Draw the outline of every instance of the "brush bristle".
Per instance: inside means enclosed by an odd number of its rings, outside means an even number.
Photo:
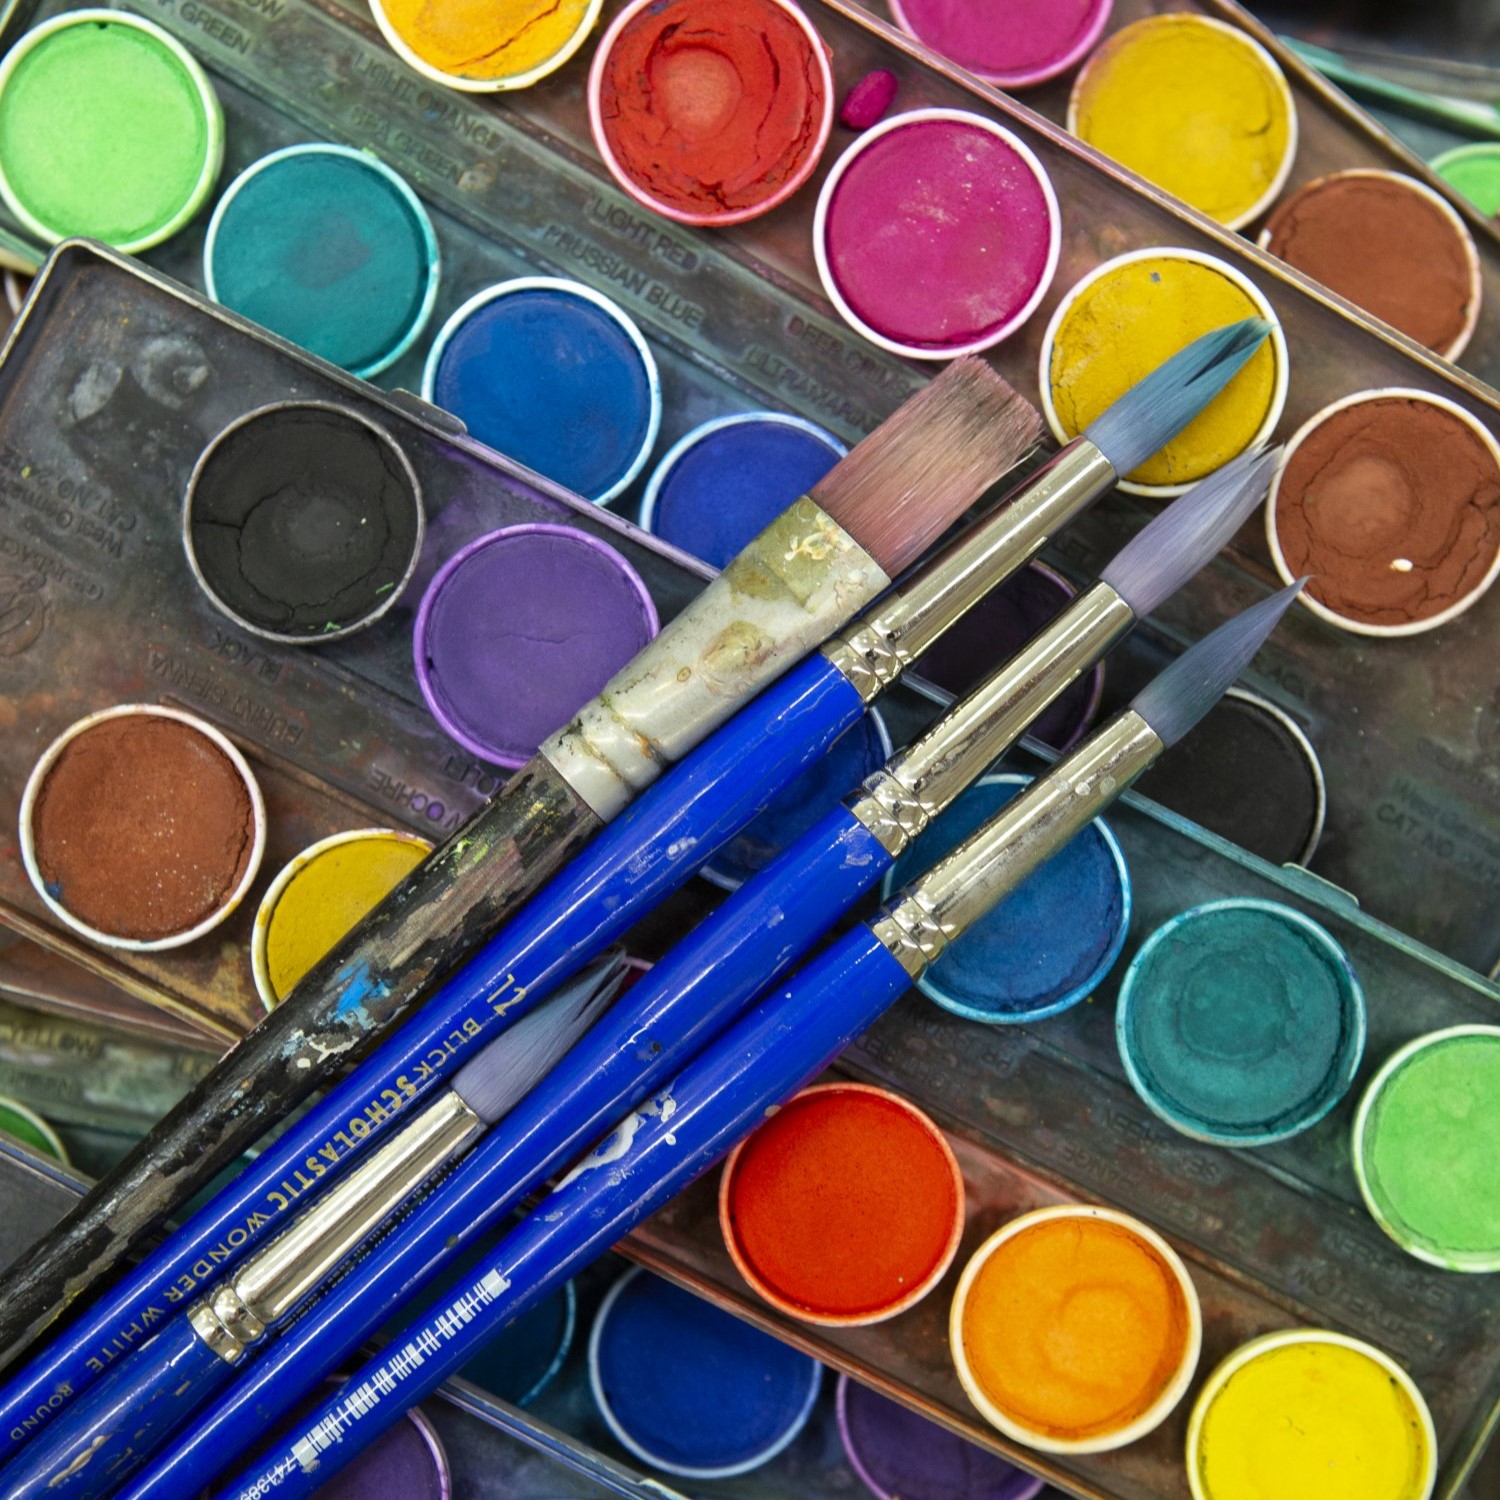
[[[623,955],[614,953],[593,963],[533,1011],[515,1023],[456,1074],[452,1088],[486,1123],[493,1124],[518,1103],[550,1070],[618,994],[625,977]]]
[[[1264,496],[1280,450],[1267,453],[1243,455],[1205,479],[1159,514],[1112,559],[1099,576],[1128,603],[1137,618],[1147,616],[1181,587],[1217,554]]]
[[[1159,450],[1203,410],[1253,355],[1271,331],[1271,324],[1257,317],[1220,328],[1198,338],[1122,395],[1086,428],[1084,435],[1105,454],[1118,475],[1127,475]]]
[[[1008,471],[1040,439],[1041,419],[1035,408],[979,358],[969,356],[954,361],[859,444],[811,490],[812,498],[861,544],[892,578],[923,553],[992,484]]]
[[[1137,694],[1131,705],[1166,745],[1171,746],[1189,732],[1207,713],[1244,671],[1304,585],[1305,578],[1262,601],[1225,623],[1184,653]]]

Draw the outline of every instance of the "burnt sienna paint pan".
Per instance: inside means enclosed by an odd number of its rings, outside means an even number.
[[[425,529],[420,486],[409,461],[388,434],[362,416],[333,404],[308,402],[271,405],[243,415],[214,439],[193,469],[184,506],[183,537],[189,563],[205,595],[223,614],[257,635],[292,645],[339,638],[373,623],[397,600],[415,568]]]
[[[842,1374],[837,1385],[836,1409],[839,1432],[849,1464],[876,1500],[1035,1500],[1044,1481],[1013,1466],[999,1456]]]
[[[616,1438],[632,1453],[655,1469],[686,1478],[728,1478],[760,1468],[788,1447],[807,1424],[821,1387],[822,1368],[817,1362],[728,1313],[649,1272],[634,1269],[620,1280],[604,1300],[591,1331],[589,1358],[591,1387],[600,1411]]]
[[[453,739],[477,756],[509,769],[520,767],[658,633],[658,617],[648,589],[623,557],[605,542],[570,527],[539,523],[500,529],[474,540],[438,570],[423,597],[414,629],[414,661],[419,687],[435,718]]]
[[[312,143],[279,150],[250,165],[226,190],[213,213],[204,248],[204,282],[210,297],[271,331],[360,376],[368,378],[388,368],[409,349],[428,321],[439,286],[437,238],[426,210],[403,178],[368,152],[334,144]]]
[[[119,707],[81,719],[57,738],[41,757],[27,782],[20,809],[21,850],[27,873],[49,909],[75,931],[102,945],[147,952],[176,947],[203,936],[235,909],[256,876],[265,844],[265,811],[260,791],[241,753],[212,725],[176,709],[144,705]]]

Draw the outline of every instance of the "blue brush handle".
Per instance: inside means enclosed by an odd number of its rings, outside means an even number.
[[[436,1193],[237,1377],[235,1385],[128,1492],[129,1500],[163,1500],[196,1493],[321,1379],[339,1369],[395,1308],[418,1293],[476,1238],[495,1226],[555,1169],[578,1156],[617,1120],[682,1068],[882,877],[892,857],[845,808],[836,809],[725,902],[625,994],[528,1096],[498,1123]]]
[[[57,1421],[0,1470],[0,1492],[9,1500],[93,1500],[110,1494],[203,1402],[232,1380],[233,1367],[211,1352],[184,1318],[178,1317],[110,1370]]]
[[[859,694],[825,657],[815,653],[760,695],[632,804],[415,1013],[389,1041],[109,1294],[0,1389],[0,1440],[14,1453],[96,1378],[95,1366],[139,1340],[140,1329],[180,1307],[286,1222],[286,1211],[300,1209],[352,1159],[473,1055],[475,1042],[487,1042],[684,882],[865,713]]]
[[[764,1110],[803,1086],[910,986],[910,978],[865,926],[843,937],[705,1051],[671,1086],[592,1155],[472,1272],[466,1289],[435,1314],[410,1323],[382,1355],[369,1362],[282,1441],[217,1494],[216,1500],[290,1500],[311,1495],[412,1405],[436,1389],[506,1325],[599,1255],[709,1167],[763,1118]]]

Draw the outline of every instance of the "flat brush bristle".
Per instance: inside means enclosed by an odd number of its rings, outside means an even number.
[[[1202,335],[1130,389],[1085,429],[1084,435],[1105,454],[1118,475],[1127,475],[1159,450],[1201,412],[1247,362],[1271,331],[1271,325],[1262,318],[1249,318]]]
[[[594,1022],[618,993],[624,979],[623,955],[616,953],[594,962],[535,1010],[515,1023],[456,1074],[452,1088],[486,1123],[494,1124],[529,1092]]]
[[[918,557],[995,481],[1010,469],[1039,440],[1042,421],[1036,409],[981,360],[970,355],[955,361],[862,441],[810,491],[813,499],[850,533],[892,578]]]
[[[1129,605],[1138,618],[1149,614],[1181,587],[1216,555],[1264,496],[1280,450],[1267,453],[1243,455],[1205,479],[1159,514],[1110,561],[1100,575]]]
[[[1131,706],[1167,746],[1174,744],[1194,727],[1242,674],[1302,588],[1305,578],[1233,617],[1187,651],[1136,694]]]

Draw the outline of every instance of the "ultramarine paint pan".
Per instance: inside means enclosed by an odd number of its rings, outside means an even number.
[[[687,1478],[713,1479],[745,1474],[770,1461],[791,1444],[808,1422],[821,1386],[822,1368],[816,1361],[657,1276],[637,1268],[619,1280],[604,1300],[592,1329],[589,1354],[590,1378],[595,1401],[614,1435],[631,1453],[658,1470]]]
[[[1168,921],[1149,937],[1126,971],[1117,1002],[1116,1033],[1124,1069],[1140,1097],[1157,1115],[1185,1134],[1224,1146],[1258,1146],[1287,1138],[1322,1120],[1347,1092],[1362,1057],[1366,1030],[1363,991],[1344,951],[1321,926],[1291,908],[1263,900],[1222,900],[1198,906]]]
[[[214,211],[204,248],[204,276],[208,294],[223,305],[358,376],[370,377],[388,368],[411,347],[430,317],[439,285],[439,253],[434,229],[425,208],[403,178],[369,153],[334,144],[312,143],[275,151],[251,165],[229,186]]]
[[[713,419],[691,430],[661,459],[649,480],[640,513],[640,525],[673,545],[721,569],[761,530],[828,473],[848,451],[845,445],[816,424],[799,417],[770,412],[754,412]]]
[[[491,286],[468,300],[450,316],[429,352],[423,383],[423,397],[461,419],[477,440],[598,504],[616,497],[641,471],[655,442],[661,415],[660,381],[655,360],[634,322],[612,300],[579,283],[557,278],[520,278]]]
[[[1111,968],[1123,945],[1131,911],[1131,880],[1120,845],[1106,824],[1098,818],[946,950],[917,983],[921,991],[949,1011],[974,1020],[1000,1024],[1030,1022],[1055,1015],[1091,994]],[[887,897],[935,865],[1027,786],[1032,778],[1015,773],[987,776],[961,795],[908,850],[886,875],[882,890]]]

